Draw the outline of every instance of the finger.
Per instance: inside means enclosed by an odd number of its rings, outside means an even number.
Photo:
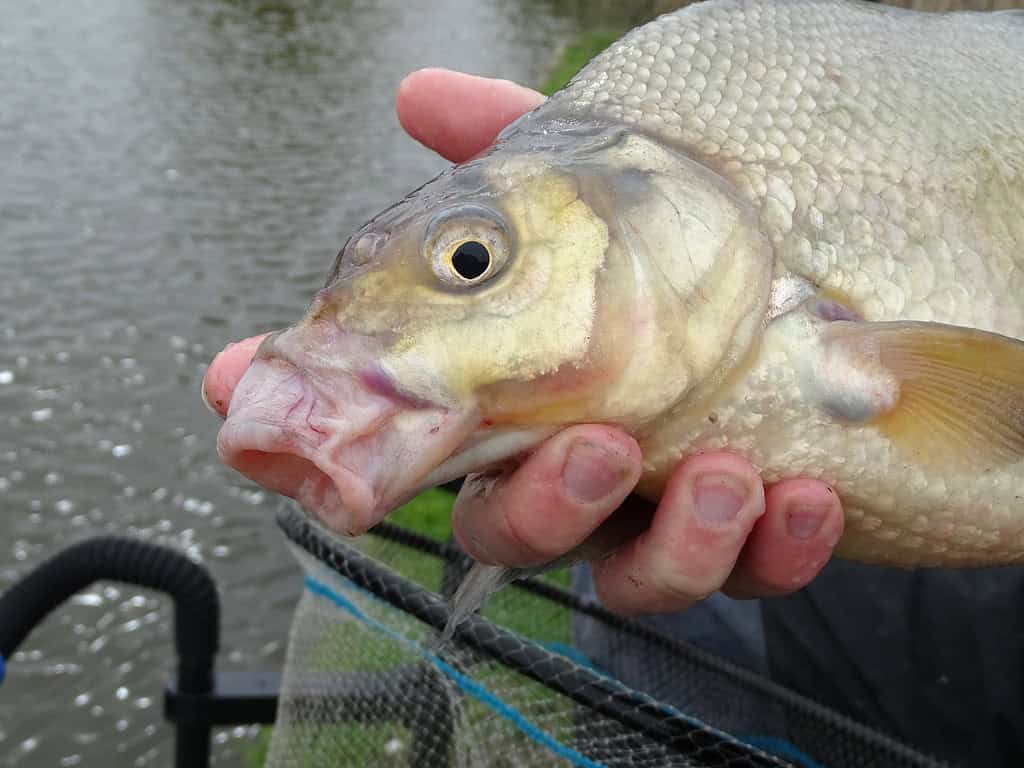
[[[747,541],[736,568],[725,586],[725,591],[735,597],[771,596],[789,593],[805,586],[816,577],[831,555],[843,532],[844,516],[838,495],[827,484],[807,479],[781,481],[766,491],[766,514],[757,524]]]
[[[235,388],[249,366],[258,347],[267,334],[248,338],[237,343],[230,344],[215,357],[205,375],[202,386],[202,396],[205,403],[219,416],[225,417]]]
[[[490,145],[501,130],[519,116],[533,109],[545,100],[542,94],[509,81],[475,76],[444,69],[424,69],[409,74],[399,85],[396,100],[396,109],[400,123],[410,136],[447,159],[458,163],[469,159]]]
[[[633,438],[609,427],[582,425],[569,428],[549,439],[519,467],[507,475],[469,478],[457,498],[453,512],[453,527],[457,540],[475,559],[488,564],[523,567],[550,562],[574,548],[620,505],[639,480],[642,462],[639,447]]]
[[[651,613],[683,610],[721,588],[729,576],[752,529],[765,510],[764,488],[756,469],[743,458],[729,453],[717,452],[691,457],[674,473],[666,488],[649,529],[606,559],[594,563],[594,582],[599,597],[612,610],[623,613]]]

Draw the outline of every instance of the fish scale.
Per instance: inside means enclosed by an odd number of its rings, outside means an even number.
[[[1024,336],[1024,302],[1005,300],[1022,296],[1024,252],[1007,255],[996,239],[1024,240],[1020,213],[1024,205],[1024,12],[925,15],[867,3],[795,2],[718,2],[697,4],[638,28],[594,59],[565,89],[529,117],[532,122],[585,113],[630,124],[683,148],[727,177],[759,210],[761,226],[775,246],[779,265],[846,295],[870,320],[909,319],[959,323],[1016,336]],[[978,207],[989,217],[987,237],[979,237],[975,218]],[[935,279],[921,276],[923,259],[934,265]],[[993,285],[989,272],[999,274],[1001,283]]]

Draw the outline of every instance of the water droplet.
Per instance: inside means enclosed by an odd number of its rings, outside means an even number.
[[[265,499],[265,493],[261,491],[244,490],[241,495],[243,501],[254,506],[262,504]]]
[[[54,471],[49,471],[44,477],[44,482],[46,485],[53,486],[59,484],[63,480],[63,476],[59,473]]]
[[[24,740],[19,744],[19,748],[22,752],[27,753],[36,749],[39,742],[38,738],[32,737]]]
[[[75,766],[81,764],[82,757],[77,754],[73,754],[62,757],[59,762],[60,766],[65,767]]]
[[[130,455],[133,451],[132,445],[127,444],[118,444],[111,447],[111,452],[114,457],[121,458]]]
[[[42,409],[38,409],[31,412],[31,419],[36,422],[41,422],[49,420],[53,414],[53,408],[44,408]]]
[[[129,695],[129,691],[127,687],[122,686],[117,688],[115,692],[115,698],[119,700],[123,700],[127,699]]]
[[[74,510],[75,506],[74,502],[69,499],[59,499],[54,506],[56,511],[62,514],[69,514]]]
[[[14,372],[9,370],[2,370],[0,373],[0,385],[12,383],[15,379]]]
[[[387,741],[385,745],[385,752],[389,755],[395,755],[401,752],[404,748],[404,743],[396,737],[393,737]]]
[[[74,704],[77,706],[85,706],[91,702],[91,693],[82,693],[74,698]]]

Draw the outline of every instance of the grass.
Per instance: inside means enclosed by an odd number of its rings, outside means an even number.
[[[540,88],[542,93],[550,95],[562,88],[584,66],[595,56],[621,37],[623,31],[590,31],[579,34],[564,50]]]
[[[394,764],[395,756],[387,754],[384,745],[397,729],[393,727],[346,725],[318,729],[310,738],[308,765],[329,764],[332,757],[357,745],[361,764],[384,766]],[[406,528],[442,541],[450,537],[453,496],[445,490],[433,489],[422,494],[391,514],[388,520]],[[562,88],[586,63],[620,37],[621,32],[594,31],[581,34],[565,48],[540,90],[548,96]],[[492,601],[485,613],[492,621],[513,631],[529,634],[537,627],[537,603],[506,591]],[[423,585],[437,587],[442,564],[416,555],[396,565],[403,575]],[[569,616],[567,610],[556,606],[543,606],[551,616],[545,623],[545,636],[537,639],[547,642],[569,642]],[[263,728],[255,741],[242,755],[243,765],[257,768],[265,763],[272,728]],[[347,648],[356,667],[371,668],[389,660],[370,653],[360,663],[358,648],[348,644]],[[322,657],[310,659],[313,666],[338,657],[338,648],[324,647]],[[554,583],[565,587],[568,583],[568,572],[560,571],[546,576]],[[348,637],[338,636],[338,643],[344,645]],[[549,695],[539,690],[535,695],[543,697]],[[394,663],[400,662],[397,654]]]
[[[389,515],[388,521],[440,540],[447,539],[451,532],[450,515],[454,496],[443,489],[432,489],[422,494]]]

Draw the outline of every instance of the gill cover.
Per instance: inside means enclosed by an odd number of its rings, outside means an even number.
[[[390,382],[412,401],[475,403],[487,425],[552,425],[599,420],[637,428],[695,394],[716,386],[741,359],[761,327],[768,299],[772,261],[770,248],[758,232],[754,212],[720,176],[688,156],[653,139],[615,126],[568,124],[530,125],[528,120],[517,124],[490,152],[435,179],[363,227],[341,253],[327,289],[333,320],[343,329],[373,336],[385,348],[379,364]]]

